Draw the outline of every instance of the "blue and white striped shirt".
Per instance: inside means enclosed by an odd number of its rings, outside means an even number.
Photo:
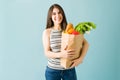
[[[62,31],[60,30],[56,30],[52,29],[50,35],[50,45],[51,51],[52,51],[57,54],[57,52],[60,52],[61,50],[61,41]],[[60,58],[49,58],[48,61],[48,67],[52,68],[53,69],[64,70],[64,66],[63,68],[60,64]]]

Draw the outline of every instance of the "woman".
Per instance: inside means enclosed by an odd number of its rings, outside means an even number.
[[[61,52],[60,50],[61,48],[61,36],[62,30],[63,32],[66,28],[67,22],[64,11],[63,10],[61,6],[57,4],[53,4],[49,9],[47,19],[47,23],[46,28],[43,32],[43,42],[44,52],[46,56],[48,59],[48,63],[45,74],[46,80],[62,80],[60,79],[65,80],[77,80],[75,68],[77,66],[81,63],[82,63],[83,60],[88,49],[88,42],[84,39],[83,45],[83,49],[81,53],[81,56],[77,59],[74,60],[73,62],[74,62],[72,66],[68,69],[63,68],[60,64],[60,58],[66,58],[73,57],[75,54],[75,50],[65,50]]]

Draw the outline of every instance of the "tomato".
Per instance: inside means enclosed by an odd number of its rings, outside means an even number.
[[[80,33],[74,30],[72,33],[72,34],[76,35],[80,34]]]

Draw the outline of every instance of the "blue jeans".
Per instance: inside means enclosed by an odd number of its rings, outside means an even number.
[[[47,66],[45,74],[46,80],[62,80],[60,79],[65,80],[77,80],[77,78],[75,68],[64,70],[58,70],[52,69],[48,67]]]

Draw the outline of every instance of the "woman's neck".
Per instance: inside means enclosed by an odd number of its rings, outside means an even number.
[[[54,24],[53,29],[57,30],[61,30],[61,26],[59,25],[55,25]]]

